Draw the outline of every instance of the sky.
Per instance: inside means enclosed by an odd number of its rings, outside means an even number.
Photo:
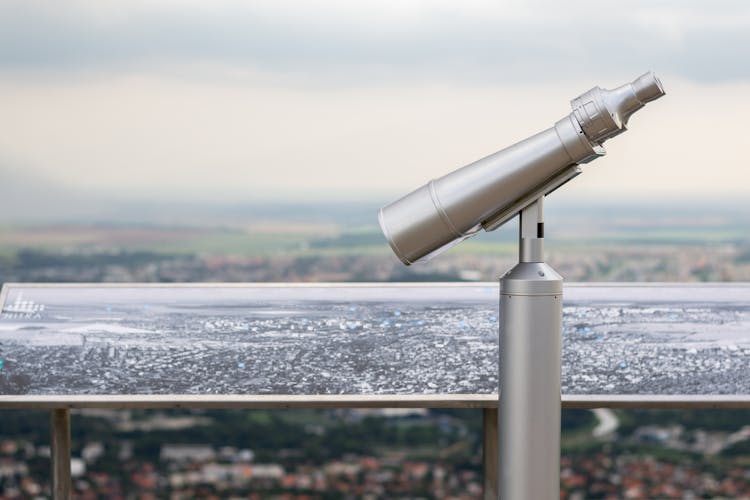
[[[607,143],[607,156],[585,166],[583,174],[556,196],[571,200],[646,199],[747,199],[750,176],[746,151],[750,105],[750,3],[744,1],[424,1],[418,0],[338,1],[149,1],[5,1],[0,4],[0,209],[6,211],[26,200],[53,204],[57,193],[74,193],[76,198],[223,203],[334,200],[387,202],[435,178],[553,125],[570,111],[568,101],[596,85],[612,89],[652,69],[661,79],[668,94],[631,117],[629,131]]]

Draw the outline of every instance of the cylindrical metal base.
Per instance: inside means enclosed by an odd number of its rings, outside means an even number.
[[[550,267],[543,263],[528,262],[519,264],[500,280],[500,407],[499,416],[500,462],[500,499],[505,500],[550,500],[559,498],[560,414],[561,329],[562,325],[562,278]]]

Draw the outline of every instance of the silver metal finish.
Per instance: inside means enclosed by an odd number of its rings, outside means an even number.
[[[541,187],[532,191],[527,195],[521,198],[502,211],[482,223],[482,228],[489,232],[494,230],[501,226],[515,216],[523,209],[538,199],[549,194],[579,175],[582,171],[581,166],[575,165],[567,168],[552,178]]]
[[[571,106],[576,119],[589,139],[600,143],[625,131],[629,117],[647,103],[660,97],[665,93],[661,82],[652,72],[648,72],[631,82],[612,90],[603,89],[596,87],[576,98],[571,101]]]
[[[522,210],[520,214],[519,245],[519,258],[520,262],[528,263],[533,262],[539,263],[544,261],[543,250],[543,229],[544,225],[543,214],[543,202],[544,198],[540,197],[537,201],[529,205]]]
[[[499,495],[498,482],[499,473],[498,426],[498,412],[497,407],[493,408],[487,408],[483,410],[483,496],[484,500],[497,500]]]
[[[551,500],[559,497],[560,416],[561,408],[560,380],[561,376],[562,286],[562,277],[543,261],[542,240],[538,224],[543,224],[541,199],[521,211],[520,232],[520,263],[500,279],[500,424],[499,428],[500,452],[500,498],[505,500],[526,499]]]
[[[623,131],[630,115],[646,103],[664,94],[661,82],[651,73],[646,73],[634,81],[611,91],[595,88],[572,101],[573,111],[550,128],[498,152],[432,181],[380,210],[379,215],[380,225],[392,249],[402,262],[407,265],[428,259],[485,228],[494,229],[524,207],[530,196],[538,197],[553,180],[571,166],[588,162],[604,154],[603,141]]]
[[[483,222],[495,218],[497,214],[568,167],[603,152],[596,150],[597,146],[586,139],[574,119],[567,117],[552,127],[525,140],[429,183],[416,191],[381,209],[379,216],[380,225],[393,250],[405,265],[425,260],[481,230]]]
[[[596,87],[571,101],[573,111],[550,128],[503,150],[437,179],[381,209],[378,217],[381,228],[395,254],[406,265],[426,260],[484,229],[495,229],[520,211],[519,264],[500,280],[500,446],[500,498],[514,500],[518,499],[551,500],[559,497],[559,461],[561,394],[562,277],[543,262],[543,197],[578,174],[572,167],[591,161],[605,153],[602,143],[626,130],[627,121],[634,112],[666,93],[657,77],[649,72],[629,83],[610,91]],[[492,490],[485,485],[485,499]]]
[[[71,466],[70,411],[66,409],[53,409],[50,414],[51,448],[52,496],[54,500],[69,500],[71,497],[71,489],[72,485],[71,476]]]
[[[523,295],[501,293],[502,343],[500,406],[500,470],[501,498],[506,500],[521,499],[551,499],[559,497],[560,411],[560,343],[562,296],[550,290],[548,294],[538,293]],[[521,263],[521,267],[531,264]]]

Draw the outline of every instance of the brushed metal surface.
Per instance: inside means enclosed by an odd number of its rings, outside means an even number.
[[[559,497],[559,479],[561,351],[562,313],[562,279],[550,269],[542,276],[537,270],[545,264],[521,262],[501,281],[500,310],[500,425],[499,430],[500,446],[500,498],[508,500],[517,499],[553,499]],[[513,289],[524,290],[524,294],[511,293],[505,279],[512,282]]]
[[[379,214],[379,222],[391,247],[402,262],[408,265],[439,253],[453,243],[478,232],[482,223],[515,202],[527,192],[534,189],[570,166],[595,153],[593,144],[577,157],[571,157],[569,151],[575,149],[570,146],[566,147],[554,126],[544,131],[438,179],[434,180],[382,209]],[[560,126],[573,127],[569,119]],[[571,135],[578,144],[581,135]]]
[[[498,228],[536,200],[549,194],[579,175],[582,171],[579,166],[575,165],[565,169],[538,188],[533,190],[510,205],[499,212],[491,216],[486,220],[482,222],[482,228],[489,232]]]
[[[581,126],[587,137],[592,141],[600,143],[625,131],[628,120],[633,113],[641,108],[647,103],[665,95],[664,89],[659,79],[651,72],[647,72],[633,81],[611,90],[595,87],[571,101],[574,116]]]
[[[605,153],[602,142],[625,131],[628,118],[646,103],[664,95],[663,86],[655,75],[650,72],[612,91],[595,87],[571,101],[572,112],[549,128],[500,151],[432,181],[381,209],[378,215],[379,223],[388,242],[399,259],[406,265],[430,259],[456,243],[477,233],[482,226],[493,229],[510,218],[507,211],[518,204],[518,200],[540,189],[566,169],[577,164],[589,162]]]

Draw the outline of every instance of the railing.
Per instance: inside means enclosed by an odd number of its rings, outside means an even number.
[[[0,408],[45,408],[51,412],[53,497],[70,497],[70,408],[480,408],[484,409],[484,498],[497,498],[497,383],[498,335],[497,288],[495,284],[341,285],[51,285],[5,284],[0,295],[0,338],[4,341],[5,359],[0,360]],[[743,375],[750,355],[750,284],[566,285],[563,335],[562,408],[623,408],[750,407],[750,381]],[[715,361],[710,391],[702,386],[693,364]],[[172,376],[168,384],[158,382],[168,361]],[[222,388],[220,394],[207,394],[206,385]],[[264,381],[274,380],[275,392],[270,394]],[[84,370],[97,373],[94,377],[81,376]],[[137,363],[118,364],[125,357]],[[48,372],[39,373],[40,359]],[[178,362],[187,359],[190,370]],[[193,369],[203,364],[211,370]]]

